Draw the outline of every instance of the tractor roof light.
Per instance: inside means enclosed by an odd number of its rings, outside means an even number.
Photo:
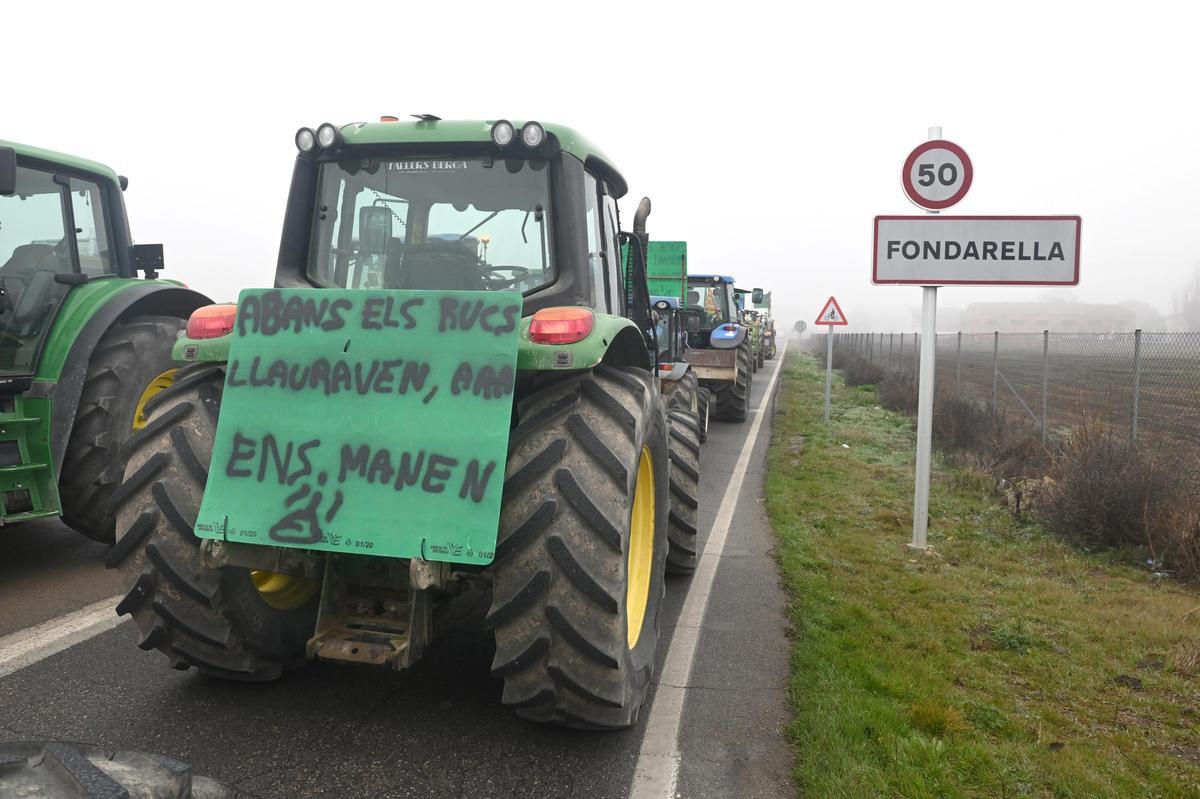
[[[202,307],[193,311],[187,322],[185,334],[188,338],[197,339],[209,339],[221,337],[232,332],[236,315],[236,304],[215,304]]]
[[[491,139],[496,146],[503,148],[508,147],[513,141],[515,137],[515,129],[510,121],[502,119],[494,123],[491,130]]]
[[[595,325],[595,316],[591,309],[583,307],[569,306],[545,308],[538,311],[533,315],[530,324],[530,338],[534,343],[545,344],[571,344],[581,341],[590,335]]]
[[[535,121],[528,121],[522,127],[520,133],[523,144],[528,148],[533,149],[541,146],[545,142],[546,134],[544,127],[539,123]]]
[[[309,128],[302,126],[295,135],[295,142],[298,150],[303,153],[310,153],[316,148],[316,134]]]
[[[319,146],[324,149],[331,149],[341,143],[341,135],[337,128],[331,123],[324,123],[316,130],[316,139]]]

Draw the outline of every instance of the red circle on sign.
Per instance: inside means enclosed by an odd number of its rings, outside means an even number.
[[[921,207],[932,210],[940,210],[954,205],[963,199],[971,186],[973,178],[973,166],[965,151],[955,143],[945,140],[931,140],[920,145],[913,150],[904,163],[902,174],[902,183],[906,194],[913,203]],[[954,195],[943,200],[930,200],[919,194],[912,183],[911,174],[913,165],[920,156],[933,149],[943,149],[949,151],[960,160],[963,166],[963,179],[961,185]]]

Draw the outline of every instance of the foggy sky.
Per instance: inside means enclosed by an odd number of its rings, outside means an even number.
[[[0,138],[71,152],[107,163],[131,179],[126,199],[136,240],[166,245],[167,272],[221,301],[244,287],[271,284],[297,128],[427,112],[447,118],[511,118],[561,122],[578,128],[606,151],[631,184],[621,209],[627,226],[639,196],[652,196],[651,236],[687,240],[692,271],[733,273],[740,284],[774,289],[778,317],[812,321],[827,296],[836,293],[849,319],[879,329],[915,329],[908,312],[921,304],[918,288],[870,286],[872,217],[881,213],[917,213],[899,187],[902,160],[934,124],[969,152],[975,167],[974,187],[953,213],[1081,214],[1082,285],[1071,293],[1084,302],[1141,300],[1169,313],[1172,293],[1200,261],[1200,125],[1196,11],[1179,3],[959,3],[829,3],[813,9],[778,3],[699,4],[597,3],[281,4],[270,10],[249,3],[161,4],[8,4],[3,13],[5,84],[0,99]],[[961,307],[970,302],[1038,299],[1042,289],[941,289],[942,307]]]

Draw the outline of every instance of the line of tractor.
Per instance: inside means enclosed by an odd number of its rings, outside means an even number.
[[[315,658],[404,669],[414,664],[433,641],[441,607],[471,584],[489,590],[496,649],[491,671],[504,681],[503,702],[527,719],[585,729],[625,729],[637,720],[656,662],[659,608],[670,576],[696,570],[702,448],[711,421],[745,422],[754,374],[778,352],[770,291],[739,288],[728,274],[689,274],[686,242],[650,240],[648,198],[639,202],[627,231],[620,222],[627,181],[608,157],[577,130],[533,121],[451,121],[424,116],[299,130],[273,286],[243,290],[238,303],[221,303],[162,277],[163,247],[133,243],[122,197],[128,181],[91,161],[0,140],[0,525],[56,516],[86,536],[112,545],[105,562],[124,576],[118,613],[132,615],[140,646],[175,668],[243,682],[275,679]]]

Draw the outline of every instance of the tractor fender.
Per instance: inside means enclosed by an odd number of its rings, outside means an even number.
[[[57,472],[61,464],[77,411],[90,358],[97,344],[113,324],[127,317],[151,315],[175,316],[186,319],[196,308],[213,303],[205,295],[187,288],[160,283],[147,283],[133,286],[112,296],[96,309],[77,335],[67,355],[57,382],[39,380],[34,382],[31,392],[33,396],[52,396],[51,443],[52,461]]]
[[[517,363],[518,370],[552,371],[589,369],[601,363],[634,366],[650,369],[652,366],[643,336],[632,321],[624,317],[597,313],[592,332],[583,340],[570,344],[543,344],[532,341],[529,334],[531,317],[522,318]]]

